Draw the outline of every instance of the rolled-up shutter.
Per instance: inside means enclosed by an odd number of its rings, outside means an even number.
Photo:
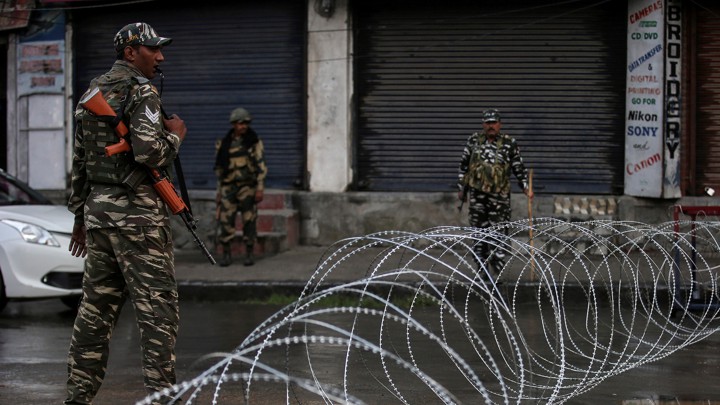
[[[444,191],[454,186],[459,160],[465,141],[471,133],[481,129],[480,114],[485,108],[498,108],[502,113],[503,130],[517,139],[527,166],[534,169],[536,192],[622,194],[623,180],[622,171],[624,144],[624,70],[626,55],[626,1],[612,1],[593,6],[582,2],[565,3],[525,1],[488,2],[388,1],[369,0],[355,3],[355,81],[358,109],[355,187],[370,190],[398,190]]]
[[[165,75],[162,97],[168,113],[176,113],[185,121],[189,131],[181,150],[181,158],[188,188],[215,189],[216,182],[213,170],[216,139],[223,137],[230,128],[228,121],[231,110],[242,105],[253,114],[253,127],[264,141],[269,175],[266,181],[267,187],[280,188],[303,187],[305,163],[304,39],[306,12],[303,2],[283,0],[229,2],[209,0],[202,3],[160,1],[139,3],[133,6],[98,7],[72,12],[75,37],[76,97],[84,91],[91,78],[108,70],[114,61],[113,36],[122,25],[141,19],[155,28],[161,35],[173,38],[173,43],[162,50],[166,60],[161,66]],[[157,77],[153,83],[160,88],[160,81]]]

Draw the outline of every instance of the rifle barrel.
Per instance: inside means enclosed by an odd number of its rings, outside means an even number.
[[[193,220],[190,216],[189,212],[185,211],[179,214],[191,234],[195,242],[209,261],[211,265],[215,265],[216,261],[209,251],[205,245],[200,239],[195,231],[196,228]]]

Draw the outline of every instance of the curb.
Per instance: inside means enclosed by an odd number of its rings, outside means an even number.
[[[551,295],[539,282],[526,282],[515,284],[503,284],[498,287],[503,297],[508,303],[543,302],[559,301],[558,305],[574,303],[607,308],[620,295],[629,300],[637,300],[649,305],[652,300],[653,310],[662,312],[670,309],[670,295],[667,288],[660,288],[650,285],[637,288],[613,286],[610,294],[606,285],[597,285],[592,288],[583,284],[569,284],[558,286]],[[299,297],[308,285],[304,282],[280,281],[185,281],[178,281],[178,289],[181,299],[200,301],[264,301],[274,295],[293,297]],[[410,283],[405,290],[384,286],[367,285],[366,291],[382,296],[405,297],[414,295],[419,284]],[[323,284],[323,290],[341,287],[346,283],[337,282]],[[453,300],[466,300],[466,294],[453,290]],[[483,298],[484,294],[474,294],[469,301]],[[441,291],[447,286],[444,284],[436,284],[437,289]],[[358,292],[347,292],[347,296],[357,296]]]

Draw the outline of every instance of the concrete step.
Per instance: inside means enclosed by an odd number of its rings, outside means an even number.
[[[297,210],[287,209],[258,209],[258,218],[256,222],[257,232],[286,232],[293,228],[297,228],[299,225],[299,214]],[[242,220],[239,215],[236,219],[238,223],[237,225],[237,229],[242,229]]]
[[[258,209],[261,210],[288,209],[292,209],[293,207],[291,195],[287,193],[282,190],[265,190],[264,195],[263,201],[258,204]]]
[[[259,257],[270,256],[292,249],[299,244],[299,229],[300,225],[299,212],[292,208],[292,202],[290,195],[280,190],[266,190],[263,201],[258,206],[257,232],[258,236],[257,242],[254,246],[254,254]],[[243,241],[243,225],[241,215],[236,215],[236,232],[235,237],[231,243],[231,251],[234,256],[245,254],[246,247]],[[215,250],[220,255],[219,245]]]

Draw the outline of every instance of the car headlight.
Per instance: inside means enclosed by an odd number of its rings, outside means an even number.
[[[39,226],[19,221],[7,219],[2,219],[0,221],[16,229],[24,240],[29,243],[56,247],[60,247],[60,243],[45,229]]]

